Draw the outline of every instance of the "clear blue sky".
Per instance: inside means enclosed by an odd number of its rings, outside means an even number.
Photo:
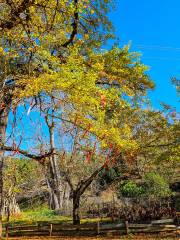
[[[146,65],[150,66],[149,74],[151,78],[156,84],[156,90],[149,94],[150,97],[155,108],[159,108],[159,102],[163,101],[175,107],[180,110],[177,93],[171,82],[171,77],[175,76],[180,78],[180,5],[180,0],[115,0],[117,7],[115,11],[110,14],[110,17],[114,24],[116,32],[116,36],[119,37],[120,43],[121,45],[132,41],[132,50],[139,51],[143,54],[142,60]]]

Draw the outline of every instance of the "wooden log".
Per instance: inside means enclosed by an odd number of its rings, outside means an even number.
[[[78,226],[64,226],[66,227],[59,225],[61,226],[53,225],[53,231],[83,231],[81,230],[85,231],[89,231],[98,229],[97,228],[97,225],[89,226],[80,226],[82,225]]]
[[[21,236],[26,236],[24,237],[29,236],[49,236],[49,231],[19,231],[17,232],[9,232],[9,236],[13,236],[15,237],[18,236],[16,237]]]
[[[48,225],[36,225],[18,226],[9,228],[10,231],[41,231],[49,231],[50,233],[50,229],[53,228],[53,231],[66,231],[64,230],[73,231],[82,231],[80,230],[86,231],[96,230],[97,228],[97,224],[86,224],[77,226],[71,225],[63,225],[52,224]]]
[[[53,232],[56,232],[54,233],[59,232],[66,232],[64,231],[68,232],[66,231],[71,232],[77,232],[75,231],[80,232],[84,231],[82,232],[96,231],[97,233],[97,225],[96,228],[88,229],[70,229],[72,230],[64,229],[56,229],[58,228],[54,229],[53,227]]]
[[[145,228],[150,227],[153,225],[151,224],[135,224],[129,223],[129,228]]]
[[[104,224],[100,225],[100,229],[105,230],[111,229],[115,229],[124,228],[125,224],[124,226],[124,223],[119,223],[121,224]]]
[[[115,230],[111,229],[106,230],[108,229],[102,230],[99,232],[103,235],[110,234],[114,233],[115,235],[118,234],[125,234],[126,232],[125,227],[124,229],[119,229],[121,230],[113,229]]]
[[[159,220],[152,220],[151,223],[154,224],[161,224],[170,223],[174,223],[174,220],[172,219],[161,219]]]
[[[28,229],[26,230],[30,229],[34,229],[39,227],[37,224],[35,225],[24,225],[20,226],[22,225],[9,226],[8,229],[11,230],[24,230]]]
[[[66,231],[68,230],[59,232],[58,231],[56,232],[55,233],[53,229],[52,237],[53,236],[74,236],[72,237],[77,236],[96,236],[97,234],[97,229],[93,231]]]
[[[177,226],[172,224],[164,224],[162,225],[158,225],[158,227],[163,228],[177,228]],[[155,226],[155,225],[154,224],[154,226]]]
[[[135,228],[133,229],[132,227],[131,232],[134,233],[154,233],[163,232],[176,231],[176,226],[166,227],[162,226],[161,227],[159,226],[154,227],[156,226],[150,226],[152,227],[145,228],[141,228],[137,229],[139,228]]]

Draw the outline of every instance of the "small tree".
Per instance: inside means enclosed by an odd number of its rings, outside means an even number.
[[[29,195],[29,198],[34,195],[34,193],[38,191],[40,192],[42,180],[43,180],[43,173],[42,168],[39,167],[37,162],[33,161],[31,161],[27,159],[8,157],[5,162],[4,171],[4,202],[5,202],[4,206],[4,210],[7,215],[11,215],[15,214],[20,213],[20,209],[18,203],[18,202],[22,197],[22,199]]]
[[[164,177],[157,173],[153,172],[149,173],[147,173],[144,178],[145,181],[144,186],[146,195],[150,198],[155,198],[155,199],[159,198],[168,197],[172,195],[169,184],[167,179],[164,178]]]

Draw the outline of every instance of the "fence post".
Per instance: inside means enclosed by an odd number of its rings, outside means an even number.
[[[100,222],[98,220],[97,225],[97,235],[101,234],[100,233]]]
[[[9,233],[9,228],[8,223],[5,228],[6,232],[6,239],[8,239]]]
[[[51,223],[50,226],[50,238],[52,235],[53,225]]]
[[[125,220],[125,226],[127,236],[129,233],[129,227],[128,222],[129,221]]]

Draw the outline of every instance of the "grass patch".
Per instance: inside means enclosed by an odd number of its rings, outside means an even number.
[[[52,223],[56,223],[60,224],[67,223],[72,224],[72,217],[68,216],[63,216],[56,214],[56,212],[47,208],[48,207],[42,207],[40,208],[39,208],[31,210],[27,210],[23,211],[19,214],[18,215],[10,216],[9,224],[11,225],[16,224],[34,224],[44,222]],[[101,219],[97,218],[87,218],[85,219],[81,219],[81,224],[90,223],[95,223],[99,221]],[[102,220],[104,221],[102,222],[107,222],[112,221],[108,218],[106,218]],[[4,224],[6,224],[6,217],[4,217]]]
[[[61,216],[56,214],[56,212],[47,208],[37,208],[37,209],[22,211],[20,214],[11,216],[10,217],[9,223],[12,224],[31,224],[41,222],[56,222],[61,223],[65,222],[72,221],[72,219],[71,217]],[[4,216],[4,221],[2,222],[6,223],[6,219]]]

